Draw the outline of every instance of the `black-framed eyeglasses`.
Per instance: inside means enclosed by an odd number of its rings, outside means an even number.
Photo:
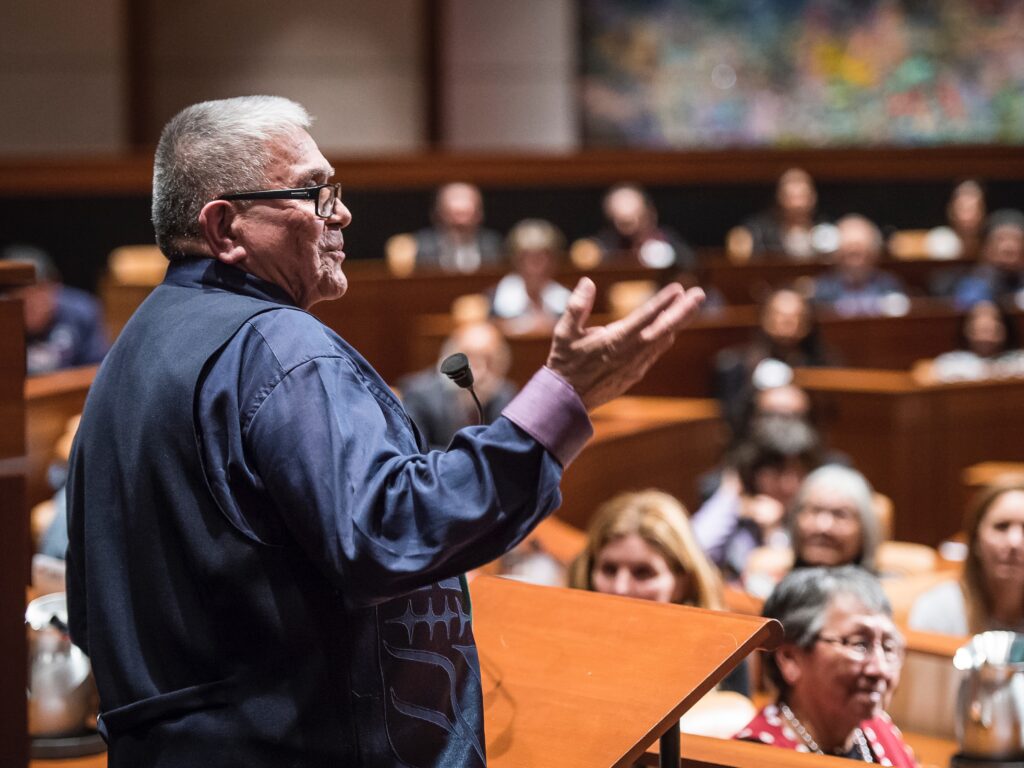
[[[322,218],[329,218],[333,215],[336,201],[341,198],[341,183],[332,183],[303,188],[252,191],[232,193],[221,195],[216,199],[225,201],[240,200],[254,200],[277,199],[310,200],[315,201],[316,215]]]
[[[865,662],[879,647],[886,662],[890,664],[900,662],[905,657],[906,646],[900,639],[890,636],[885,636],[879,639],[860,636],[834,637],[819,635],[814,639],[819,642],[825,642],[840,648],[845,655],[857,662]]]

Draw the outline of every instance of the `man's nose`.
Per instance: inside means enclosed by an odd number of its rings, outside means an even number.
[[[1007,530],[1007,540],[1010,545],[1017,548],[1024,546],[1024,526],[1014,525]]]
[[[330,224],[338,224],[342,228],[348,227],[352,220],[352,214],[345,204],[339,198],[336,199],[333,211],[331,215],[327,220]]]

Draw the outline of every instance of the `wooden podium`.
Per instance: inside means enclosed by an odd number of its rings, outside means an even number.
[[[482,674],[488,765],[494,768],[534,768],[547,765],[586,768],[631,766],[661,736],[662,765],[679,766],[679,718],[755,648],[771,649],[782,640],[782,626],[772,620],[558,588],[539,587],[493,577],[480,577],[471,583],[475,632]]]

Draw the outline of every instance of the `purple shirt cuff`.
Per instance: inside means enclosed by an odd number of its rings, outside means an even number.
[[[503,411],[503,415],[539,442],[565,467],[579,454],[594,432],[586,409],[579,396],[568,382],[546,366],[540,369]]]

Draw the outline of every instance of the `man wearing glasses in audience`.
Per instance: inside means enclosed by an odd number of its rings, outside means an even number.
[[[560,475],[591,434],[587,411],[623,392],[643,375],[701,303],[702,293],[671,285],[632,315],[607,327],[586,327],[596,288],[582,279],[556,331],[548,361],[492,425],[462,430],[445,452],[420,453],[412,424],[384,381],[351,346],[305,311],[347,292],[343,229],[352,221],[331,167],[308,133],[310,118],[300,105],[275,97],[246,97],[189,106],[166,125],[155,157],[153,215],[158,244],[170,260],[166,278],[129,321],[96,377],[73,451],[68,489],[70,539],[68,563],[69,620],[73,639],[91,656],[101,697],[100,729],[109,742],[109,766],[482,766],[485,761],[480,673],[463,573],[509,550],[558,505]]]

